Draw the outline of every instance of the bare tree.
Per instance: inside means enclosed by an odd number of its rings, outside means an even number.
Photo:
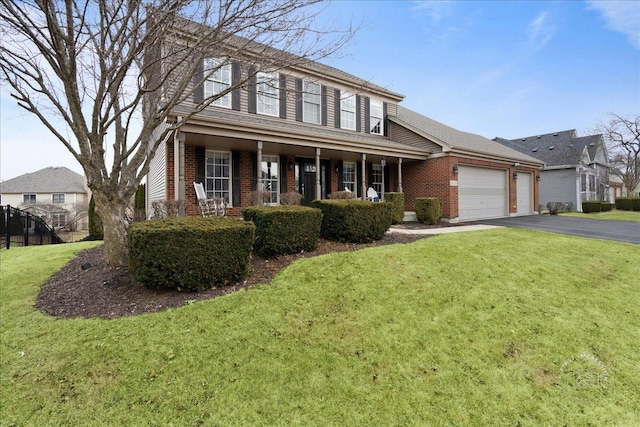
[[[612,168],[611,172],[620,178],[627,192],[632,192],[640,183],[640,115],[634,118],[628,117],[623,117],[616,114],[611,114],[611,119],[606,123],[598,126],[597,131],[602,134],[609,151]]]
[[[149,170],[150,162],[163,139],[217,99],[239,88],[246,88],[249,80],[260,71],[273,71],[298,65],[313,66],[312,62],[335,54],[353,37],[352,27],[338,31],[316,27],[316,19],[323,9],[316,0],[229,0],[207,1],[181,0],[68,0],[64,2],[48,0],[22,1],[0,0],[0,26],[3,30],[0,48],[0,75],[21,107],[35,115],[72,154],[82,166],[99,215],[104,225],[104,253],[106,266],[115,267],[126,264],[126,209],[138,185]],[[223,91],[201,98],[193,105],[194,93],[208,77],[223,67],[240,62],[247,70]],[[204,59],[213,56],[224,59],[203,68]],[[179,108],[180,115],[171,115]]]

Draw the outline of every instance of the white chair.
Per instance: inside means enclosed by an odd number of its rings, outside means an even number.
[[[369,187],[367,191],[367,200],[370,201],[375,202],[379,202],[380,200],[377,191],[376,191],[371,187]]]
[[[226,216],[226,211],[227,205],[225,200],[221,198],[207,199],[205,190],[202,183],[193,182],[196,195],[198,202],[198,207],[203,217],[220,216]]]

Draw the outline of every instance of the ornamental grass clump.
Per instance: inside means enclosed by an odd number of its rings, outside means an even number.
[[[136,281],[151,289],[205,290],[217,285],[224,285],[241,281],[248,274],[252,248],[255,238],[255,226],[251,223],[222,217],[202,218],[191,217],[187,218],[169,218],[132,224],[129,229],[128,240],[128,252],[129,270]]]
[[[254,246],[255,253],[267,258],[278,255],[314,251],[318,246],[318,241],[322,220],[322,212],[318,209],[308,207],[291,205],[284,206],[249,207],[242,210],[242,214],[245,221],[252,221],[256,227],[256,240]]]

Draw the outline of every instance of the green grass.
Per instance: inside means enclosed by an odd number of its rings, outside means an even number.
[[[562,213],[559,215],[566,216],[597,219],[609,220],[624,221],[631,221],[640,222],[640,212],[629,211],[621,210],[614,210],[603,212],[584,213],[578,212],[568,212]]]
[[[491,425],[640,425],[640,333],[640,246],[515,229],[497,229],[437,236],[407,245],[388,246],[305,259],[286,268],[268,285],[158,313],[113,320],[54,319],[35,310],[34,303],[40,285],[78,251],[92,243],[31,248],[16,248],[0,252],[1,342],[0,425],[220,426]]]

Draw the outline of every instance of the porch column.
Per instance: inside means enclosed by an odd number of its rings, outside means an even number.
[[[178,136],[179,142],[179,168],[178,177],[179,175],[178,184],[178,200],[184,203],[180,204],[179,216],[184,217],[185,215],[185,206],[184,204],[186,200],[185,177],[185,144],[186,134],[183,132],[179,132]]]
[[[262,162],[262,156],[263,142],[261,141],[257,141],[257,166],[256,164],[257,172],[257,180],[256,189],[257,191],[261,191],[263,190],[262,179],[262,172],[261,168]]]
[[[321,150],[320,148],[316,148],[316,171],[315,175],[316,183],[316,191],[315,191],[317,200],[321,200],[322,198],[321,187],[321,173],[320,158]]]
[[[398,192],[402,193],[403,192],[402,183],[402,158],[399,158],[398,161]]]
[[[384,201],[385,185],[385,170],[386,162],[385,158],[382,158],[381,161],[382,178],[381,189],[380,201]]]
[[[361,171],[362,183],[361,187],[362,195],[362,200],[366,200],[367,195],[366,178],[366,154],[362,152],[362,156],[361,165],[362,163]]]

